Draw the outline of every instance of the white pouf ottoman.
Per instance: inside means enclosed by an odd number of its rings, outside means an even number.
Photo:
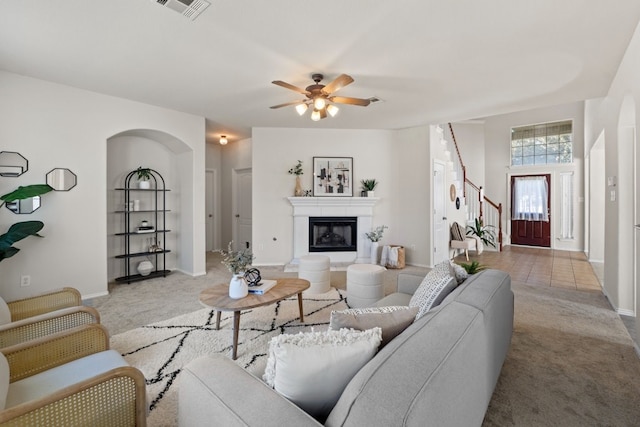
[[[301,279],[307,279],[310,283],[310,288],[304,291],[303,294],[320,294],[328,292],[330,289],[330,259],[328,256],[320,255],[308,255],[300,258],[298,277]]]
[[[387,270],[382,266],[370,264],[352,264],[347,269],[347,303],[349,307],[355,308],[372,307],[375,303],[384,297],[383,273]]]

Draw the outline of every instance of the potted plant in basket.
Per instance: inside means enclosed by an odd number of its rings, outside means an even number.
[[[373,231],[365,233],[366,237],[371,241],[371,250],[370,254],[371,258],[371,264],[377,264],[379,243],[383,236],[384,230],[389,227],[385,225],[380,226],[376,227]]]
[[[481,254],[484,248],[484,245],[488,245],[495,248],[496,246],[495,242],[496,238],[494,230],[492,230],[496,227],[490,225],[484,226],[482,219],[476,218],[474,222],[474,226],[467,225],[467,230],[466,234],[469,235],[475,236],[477,243],[477,253]]]
[[[250,266],[254,258],[252,251],[248,248],[238,251],[233,250],[232,247],[233,241],[229,242],[227,250],[219,250],[223,257],[221,263],[225,265],[229,271],[233,274],[229,287],[229,296],[235,299],[242,298],[248,295],[248,286],[245,281],[243,276],[248,267]]]
[[[362,180],[361,181],[361,188],[363,192],[366,192],[367,197],[375,197],[375,195],[374,191],[377,185],[378,185],[378,181],[375,179],[364,179]]]
[[[301,181],[300,177],[303,173],[302,165],[302,161],[298,160],[296,165],[288,170],[289,174],[295,175],[296,179],[295,185],[294,196],[298,197],[303,196],[304,193],[301,185]]]

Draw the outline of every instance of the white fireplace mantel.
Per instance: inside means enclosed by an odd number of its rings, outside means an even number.
[[[287,197],[293,208],[293,252],[294,258],[290,264],[298,264],[300,257],[309,255],[309,217],[357,217],[357,252],[325,252],[321,254],[329,256],[332,263],[342,263],[346,262],[357,263],[367,263],[370,259],[370,244],[364,233],[372,230],[373,208],[380,199],[365,197]]]

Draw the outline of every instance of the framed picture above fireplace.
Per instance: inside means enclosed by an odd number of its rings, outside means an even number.
[[[314,172],[313,195],[317,197],[353,197],[353,157],[313,157]]]

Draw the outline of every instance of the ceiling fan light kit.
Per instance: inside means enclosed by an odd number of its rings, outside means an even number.
[[[326,118],[328,114],[334,117],[339,112],[339,108],[335,104],[345,104],[361,106],[368,106],[372,100],[367,99],[333,96],[333,93],[350,84],[355,80],[351,77],[343,73],[327,85],[320,84],[324,75],[316,73],[311,76],[315,83],[303,89],[285,82],[277,80],[272,83],[306,96],[307,98],[300,101],[294,101],[269,107],[275,109],[281,108],[287,106],[294,105],[297,112],[300,116],[304,115],[309,106],[313,106],[313,110],[311,114],[311,120],[316,121]]]

